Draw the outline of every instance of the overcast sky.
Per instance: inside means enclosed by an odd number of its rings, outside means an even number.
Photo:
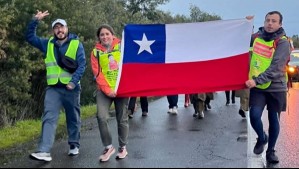
[[[248,15],[255,15],[254,24],[256,30],[263,25],[264,18],[266,14],[270,11],[276,10],[281,12],[283,16],[283,26],[288,36],[299,35],[299,0],[170,0],[170,2],[165,5],[160,7],[162,10],[171,12],[173,14],[182,14],[188,16],[190,15],[190,10],[189,12],[190,5],[195,5],[201,10],[210,14],[218,15],[223,19],[234,19],[243,18]]]

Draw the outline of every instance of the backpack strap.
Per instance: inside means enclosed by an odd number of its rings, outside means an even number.
[[[283,36],[281,36],[275,39],[273,45],[273,47],[275,50],[279,41]]]
[[[96,76],[96,79],[99,75],[101,70],[100,71],[101,68],[99,59],[100,57],[100,51],[98,50],[96,50],[96,56],[98,63],[99,69],[98,67],[98,72]]]
[[[284,35],[282,36],[280,36],[274,40],[273,45],[273,47],[275,50],[279,41],[282,37],[287,37]],[[255,40],[255,39],[259,37],[259,33],[258,32],[252,35],[252,46],[253,44]]]

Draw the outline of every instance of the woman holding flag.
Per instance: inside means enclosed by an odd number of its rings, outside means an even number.
[[[99,27],[97,33],[98,42],[96,43],[94,48],[91,54],[91,63],[93,74],[96,80],[97,86],[97,92],[96,96],[97,104],[97,114],[98,124],[100,132],[102,142],[105,148],[102,155],[99,158],[100,162],[104,162],[109,160],[111,156],[115,153],[115,149],[112,145],[112,137],[108,126],[109,114],[109,110],[113,101],[114,102],[117,122],[118,126],[118,134],[119,146],[118,153],[116,157],[117,159],[121,159],[125,158],[128,154],[126,148],[129,129],[128,119],[128,115],[126,109],[126,104],[129,98],[117,97],[115,90],[116,83],[119,70],[120,54],[120,40],[115,37],[114,29],[110,26],[105,24]]]

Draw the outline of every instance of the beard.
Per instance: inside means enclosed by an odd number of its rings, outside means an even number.
[[[57,38],[59,40],[65,40],[67,38],[67,34],[60,32],[58,32],[58,33],[54,35],[56,39]]]

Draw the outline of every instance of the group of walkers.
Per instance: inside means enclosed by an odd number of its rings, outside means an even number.
[[[65,110],[68,135],[69,150],[68,155],[74,156],[79,154],[81,121],[80,116],[80,98],[81,88],[80,81],[85,70],[86,62],[84,48],[77,35],[69,33],[66,21],[62,19],[55,20],[52,24],[53,36],[47,39],[38,37],[36,34],[37,27],[40,21],[50,14],[48,11],[37,11],[33,19],[28,26],[26,36],[26,40],[33,46],[37,48],[45,54],[44,59],[47,72],[47,82],[48,86],[46,90],[44,105],[44,112],[42,118],[42,130],[37,152],[30,154],[31,159],[46,161],[51,161],[52,159],[50,152],[55,139],[55,132],[61,107]],[[275,153],[275,147],[280,128],[279,121],[279,114],[286,109],[286,100],[287,82],[285,68],[290,52],[288,42],[285,37],[285,33],[282,27],[282,22],[283,18],[280,12],[274,11],[266,14],[263,28],[260,27],[256,37],[252,39],[252,52],[250,65],[249,80],[243,83],[250,89],[249,105],[241,106],[239,113],[244,117],[249,106],[251,124],[258,136],[257,142],[254,148],[254,154],[261,154],[264,150],[265,145],[268,143],[268,148],[266,152],[266,158],[269,163],[278,163],[279,161]],[[128,118],[133,116],[136,103],[136,98],[127,98],[117,97],[115,91],[115,87],[119,69],[119,63],[121,58],[120,47],[121,40],[116,37],[113,28],[106,24],[102,24],[96,31],[97,41],[90,55],[92,71],[97,85],[96,101],[97,105],[97,120],[104,151],[99,157],[99,161],[103,162],[108,161],[113,154],[117,152],[116,159],[124,159],[128,154],[126,146],[128,142],[129,126]],[[192,103],[195,111],[194,116],[200,118],[204,118],[203,109],[211,109],[210,100],[214,98],[209,94],[200,94],[189,95],[190,101],[185,105],[188,106]],[[118,140],[119,144],[116,150],[112,144],[112,137],[108,127],[109,110],[112,103],[114,103],[115,108],[118,132]],[[169,107],[168,113],[173,114],[178,114],[178,95],[167,96]],[[267,106],[270,126],[268,135],[264,130],[261,118],[265,106]],[[148,102],[146,97],[141,97],[142,116],[148,116]],[[241,102],[248,103],[248,97],[243,97]],[[230,104],[229,95],[226,104]],[[234,96],[231,100],[235,104]],[[249,15],[248,20],[253,19]]]

